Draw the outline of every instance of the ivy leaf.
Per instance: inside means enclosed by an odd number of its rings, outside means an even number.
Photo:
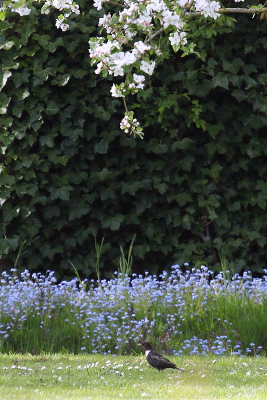
[[[214,88],[219,87],[221,87],[225,89],[229,89],[228,84],[228,79],[226,74],[222,72],[219,72],[212,80],[212,81]]]
[[[152,139],[149,144],[149,149],[155,154],[162,154],[167,152],[168,151],[168,147],[164,144],[159,143],[157,139]]]
[[[114,190],[110,185],[108,188],[103,189],[100,193],[100,197],[102,201],[104,201],[108,199],[108,198],[115,199],[117,198],[117,196]]]
[[[28,41],[28,39],[31,34],[31,33],[35,32],[34,21],[34,20],[35,19],[31,18],[27,21],[26,21],[22,24],[17,26],[16,28],[16,32],[20,33],[21,37],[21,43],[24,45],[26,45]]]
[[[114,216],[110,216],[106,218],[104,218],[101,222],[102,228],[109,228],[112,230],[117,230],[119,229],[122,222],[124,218],[123,215],[119,214],[118,214]]]
[[[98,181],[105,181],[105,180],[110,178],[113,174],[114,173],[106,168],[104,168],[99,172],[91,172],[91,177]]]
[[[97,153],[103,154],[107,153],[109,145],[109,142],[104,139],[102,139],[99,143],[95,144],[94,148],[94,152]]]
[[[45,110],[46,114],[51,115],[52,115],[56,114],[59,110],[59,108],[56,102],[52,100],[50,100],[46,103],[46,107],[47,106]]]
[[[54,147],[54,139],[56,136],[55,134],[51,134],[49,135],[45,135],[40,137],[39,141],[40,141],[41,146],[46,146],[52,148]]]
[[[237,58],[231,61],[231,62],[227,60],[223,60],[223,69],[232,73],[236,75],[240,68],[240,67],[244,66],[244,63],[241,58]]]
[[[179,205],[180,206],[184,206],[185,204],[193,201],[192,197],[190,193],[191,192],[183,192],[175,196],[175,198],[177,201]]]
[[[172,144],[172,148],[174,152],[177,148],[181,149],[185,149],[189,147],[188,146],[194,141],[192,139],[188,138],[184,138],[180,141],[177,141]]]
[[[153,184],[155,185],[153,185],[156,190],[160,193],[163,194],[168,190],[168,186],[167,184],[163,182],[164,183]]]
[[[145,184],[143,182],[138,181],[134,182],[126,183],[128,182],[122,182],[122,187],[121,192],[122,194],[126,193],[130,193],[131,195],[135,195],[138,190],[141,189],[145,188]]]
[[[15,250],[18,248],[19,242],[19,236],[13,236],[12,238],[8,238],[4,237],[5,238],[0,238],[0,253],[3,254],[8,254],[8,253],[10,249]]]
[[[72,207],[73,207],[70,211],[68,216],[68,220],[71,221],[75,219],[81,218],[84,215],[88,214],[89,210],[90,212],[90,207],[84,204],[73,204],[72,202]]]
[[[53,188],[51,191],[51,199],[54,200],[60,198],[58,199],[65,200],[69,200],[69,193],[71,189],[72,191],[72,187],[68,185],[57,188]]]
[[[246,99],[247,98],[247,94],[242,90],[240,89],[236,89],[230,94],[234,97],[235,97],[238,102],[240,102]]]
[[[19,208],[14,209],[9,203],[4,203],[3,207],[2,205],[2,210],[3,220],[4,222],[8,222],[13,220],[13,218],[17,217],[19,213]]]

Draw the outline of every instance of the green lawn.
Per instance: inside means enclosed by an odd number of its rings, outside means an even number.
[[[180,367],[184,368],[184,372],[173,370],[165,370],[160,373],[148,366],[143,356],[113,356],[87,355],[80,356],[68,355],[44,355],[39,356],[9,355],[0,355],[0,400],[14,399],[19,400],[44,399],[55,400],[59,399],[92,400],[104,399],[108,400],[127,399],[138,400],[143,399],[206,399],[267,399],[267,359],[263,358],[217,357],[168,357]]]

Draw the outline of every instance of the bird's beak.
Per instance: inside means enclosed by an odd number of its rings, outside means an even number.
[[[141,346],[142,346],[142,343],[139,343],[136,345]]]

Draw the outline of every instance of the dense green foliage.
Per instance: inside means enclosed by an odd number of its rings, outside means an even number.
[[[31,269],[52,268],[64,276],[70,268],[69,260],[84,275],[89,276],[95,268],[95,237],[98,244],[105,236],[99,270],[110,270],[119,264],[120,245],[126,252],[134,236],[133,261],[134,269],[156,271],[177,262],[198,262],[216,266],[221,254],[238,270],[249,267],[260,272],[265,265],[267,216],[265,211],[267,195],[266,166],[267,140],[265,126],[267,122],[266,71],[266,22],[250,16],[238,16],[235,25],[228,16],[205,24],[202,17],[189,22],[196,27],[195,39],[201,58],[191,55],[181,59],[174,54],[158,68],[145,98],[137,97],[129,107],[134,107],[139,120],[145,125],[145,137],[144,141],[125,136],[118,128],[123,112],[121,101],[110,97],[111,81],[95,75],[90,65],[88,46],[89,36],[98,34],[96,12],[88,2],[81,3],[82,15],[72,19],[70,30],[64,33],[54,27],[55,15],[32,15],[24,17],[13,17],[0,22],[0,84],[1,140],[2,144],[0,186],[2,210],[0,217],[0,250],[4,258],[14,261],[21,249],[18,264]]]

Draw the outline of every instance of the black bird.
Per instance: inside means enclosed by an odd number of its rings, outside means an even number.
[[[151,347],[150,343],[146,342],[139,343],[140,346],[141,344],[144,348],[147,362],[153,367],[157,369],[159,371],[163,370],[167,368],[178,369],[176,370],[182,371],[182,370],[178,368],[175,364],[161,355],[155,350]]]

